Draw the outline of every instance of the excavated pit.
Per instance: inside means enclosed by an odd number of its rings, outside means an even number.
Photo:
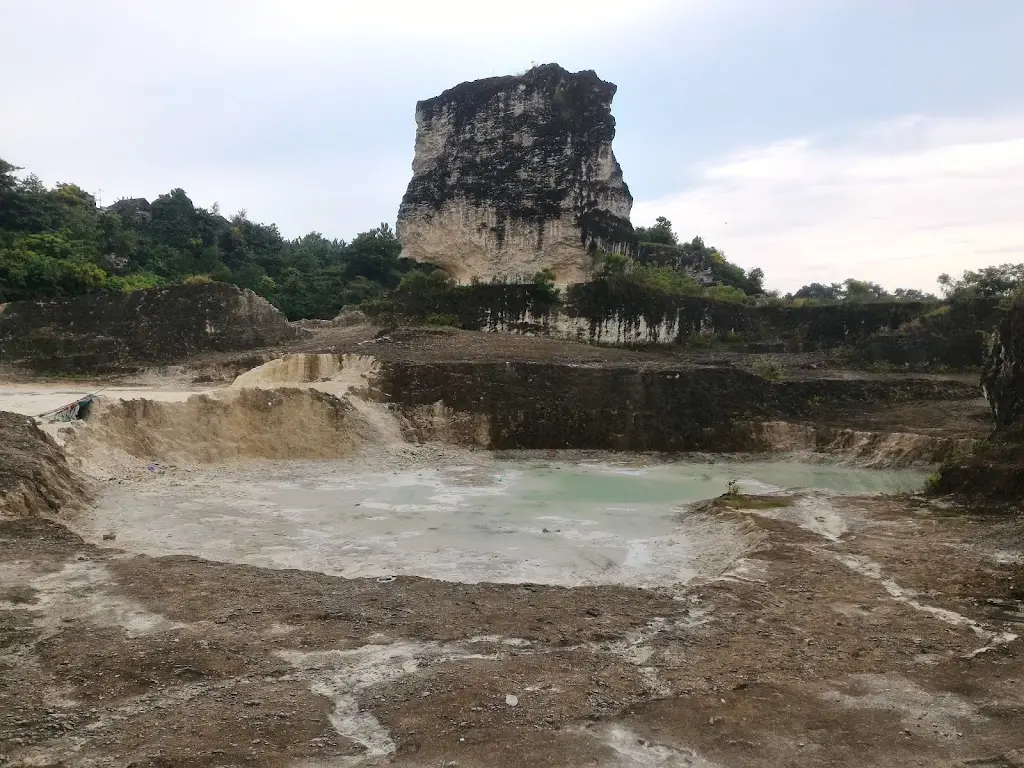
[[[743,522],[708,519],[686,511],[689,504],[724,494],[733,482],[740,491],[774,495],[906,492],[922,488],[924,472],[909,467],[946,449],[945,442],[919,435],[869,436],[847,430],[824,439],[814,428],[768,422],[751,444],[777,448],[776,458],[689,456],[599,452],[494,452],[466,446],[487,446],[492,429],[484,415],[455,412],[442,404],[405,410],[383,401],[377,386],[381,363],[368,355],[286,355],[242,374],[229,385],[183,399],[168,392],[153,398],[112,399],[101,395],[87,423],[71,430],[67,448],[86,472],[107,482],[95,505],[70,523],[88,542],[116,536],[119,547],[152,556],[187,554],[218,561],[277,568],[295,568],[348,577],[390,578],[403,575],[467,582],[670,586],[720,574],[759,544]],[[846,465],[826,461],[816,448],[854,460]]]
[[[953,430],[916,432],[888,413],[850,425],[758,417],[730,432],[693,431],[686,438],[717,454],[496,449],[557,434],[532,426],[545,415],[514,390],[519,370],[487,396],[455,388],[475,380],[473,371],[420,371],[421,389],[407,403],[390,396],[402,374],[367,356],[304,355],[283,357],[206,391],[171,381],[102,391],[87,423],[35,427],[22,415],[17,451],[0,442],[0,465],[44,492],[22,517],[0,519],[0,764],[39,765],[463,766],[467,768],[818,765],[828,766],[1017,765],[1024,754],[1020,651],[1021,525],[957,516],[923,499],[884,494],[919,488],[928,466],[967,437]],[[0,409],[40,413],[88,391],[65,385],[0,390]],[[628,424],[651,382],[636,378],[605,406],[613,424]],[[82,488],[99,488],[96,502],[84,511],[71,504]],[[698,375],[650,386],[700,387]],[[582,386],[576,412],[584,414],[594,393]],[[846,387],[846,404],[870,390]],[[686,412],[676,409],[670,423],[685,426]]]

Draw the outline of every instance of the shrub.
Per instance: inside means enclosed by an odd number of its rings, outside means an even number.
[[[107,289],[123,292],[128,292],[158,287],[166,284],[166,280],[154,274],[145,272],[138,272],[122,276],[112,276],[107,279]]]
[[[424,323],[430,326],[436,326],[459,327],[459,319],[454,315],[443,313],[429,313],[426,317]]]
[[[767,356],[760,356],[753,361],[752,365],[752,369],[754,373],[766,379],[775,380],[781,378],[784,372],[784,368],[778,360]]]
[[[552,308],[558,304],[560,294],[560,290],[554,286],[555,274],[552,269],[545,269],[538,272],[534,275],[534,283],[536,287],[536,298],[539,305]]]
[[[720,300],[738,302],[742,302],[746,300],[747,296],[743,291],[736,287],[724,285],[715,285],[707,289],[707,294],[709,298]]]

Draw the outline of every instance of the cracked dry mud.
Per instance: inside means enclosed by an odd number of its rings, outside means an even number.
[[[416,578],[346,579],[310,572],[224,564],[184,556],[153,558],[87,544],[58,523],[36,517],[0,521],[0,766],[183,766],[637,766],[1024,766],[1024,652],[1022,607],[1024,523],[1019,519],[973,519],[909,498],[812,496],[779,509],[735,510],[722,501],[704,505],[702,514],[746,519],[764,535],[760,546],[720,575],[669,591],[612,586],[566,588],[524,584],[463,584]]]

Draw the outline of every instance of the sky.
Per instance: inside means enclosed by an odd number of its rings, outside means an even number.
[[[1024,2],[1013,0],[495,0],[179,0],[149,3],[123,0],[0,0],[0,116],[0,157],[39,175],[45,183],[74,182],[110,203],[121,197],[153,197],[183,187],[196,204],[277,224],[286,238],[312,232],[347,239],[382,222],[393,223],[411,172],[415,103],[465,80],[520,72],[537,63],[556,62],[570,70],[593,69],[619,87],[612,109],[618,125],[614,148],[635,199],[632,220],[640,226],[666,215],[685,240],[698,234],[744,268],[764,268],[768,287],[790,292],[809,282],[835,282],[852,276],[894,287],[934,289],[937,274],[1024,260],[1024,48]]]

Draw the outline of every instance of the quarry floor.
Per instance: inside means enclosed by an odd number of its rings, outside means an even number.
[[[749,766],[959,766],[1024,768],[1024,639],[1024,518],[981,514],[912,496],[801,495],[721,498],[689,508],[687,522],[741,530],[748,547],[733,559],[682,584],[558,586],[530,583],[461,582],[407,575],[354,577],[177,555],[138,554],[129,537],[78,536],[87,510],[57,518],[0,518],[0,766],[157,768],[391,766],[485,768],[548,766],[627,768],[745,768]],[[292,351],[354,351],[432,361],[435,355],[490,359],[508,353],[574,362],[657,361],[657,354],[551,342],[432,332],[376,339],[364,330],[333,329]],[[230,380],[258,360],[222,355],[194,361],[185,369],[118,381],[0,384],[0,408],[28,412],[61,405],[67,393],[107,385],[124,395],[176,400]],[[983,402],[915,403],[836,416],[845,424],[956,435],[984,434]],[[794,375],[817,376],[819,370],[794,364]]]
[[[150,557],[124,553],[113,542],[87,543],[55,521],[31,517],[0,522],[0,765],[21,766],[623,766],[1024,766],[1024,642],[1011,636],[1024,633],[1024,525],[1019,518],[977,518],[907,497],[841,497],[828,502],[847,530],[818,530],[805,504],[743,498],[707,504],[692,513],[746,526],[758,545],[720,574],[672,590],[609,586],[567,588],[526,584],[465,584],[412,577],[347,579],[311,572],[225,564],[188,556]]]

